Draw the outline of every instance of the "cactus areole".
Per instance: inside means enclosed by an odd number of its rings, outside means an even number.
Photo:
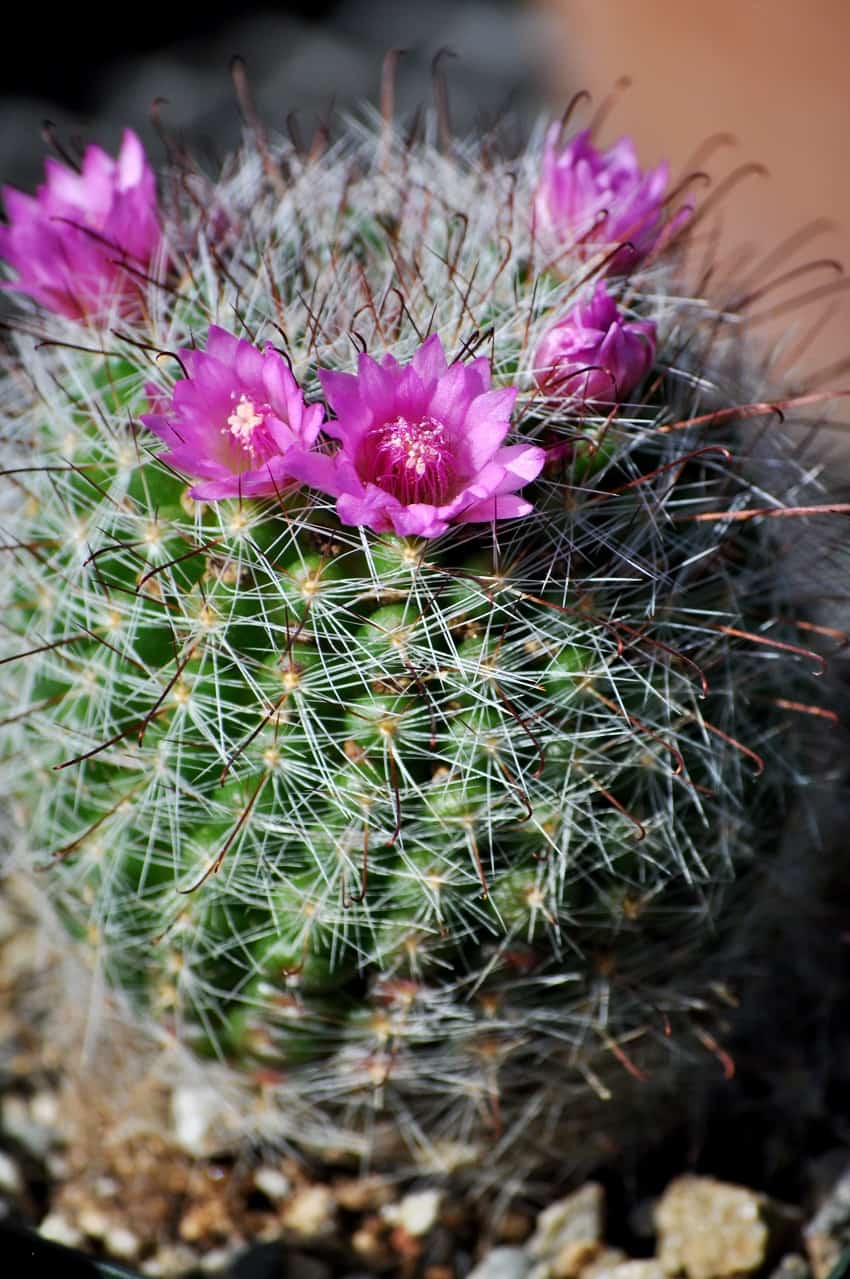
[[[45,195],[6,194],[9,225],[0,238],[18,304],[4,378],[3,781],[17,826],[14,873],[29,875],[88,983],[69,993],[97,1044],[107,1005],[198,1070],[242,1089],[244,1126],[316,1147],[390,1149],[395,1138],[428,1159],[567,1149],[585,1114],[658,1085],[676,1063],[718,1051],[720,958],[752,866],[772,855],[800,762],[800,722],[816,707],[819,661],[779,566],[822,502],[808,461],[787,451],[765,387],[740,373],[738,323],[693,292],[706,247],[699,210],[667,199],[665,168],[642,175],[629,145],[599,153],[584,132],[563,145],[556,129],[507,162],[476,140],[439,151],[427,137],[398,137],[386,122],[378,133],[356,125],[320,156],[253,134],[215,182],[169,163],[156,196],[136,139],[127,134],[118,165],[93,148],[78,175],[53,162]]]

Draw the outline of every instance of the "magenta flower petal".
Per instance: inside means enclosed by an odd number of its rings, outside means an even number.
[[[287,459],[291,474],[294,478],[311,487],[336,497],[353,492],[358,496],[366,491],[353,472],[345,474],[338,455],[334,457],[315,452],[294,450]]]
[[[361,402],[358,378],[356,375],[319,369],[319,377],[328,403],[339,419],[346,422],[348,431],[367,428],[370,420],[369,409]],[[330,420],[324,426],[326,433],[336,438],[341,438],[336,421]]]
[[[429,538],[438,537],[448,529],[450,520],[442,517],[433,506],[415,503],[390,511],[393,531],[399,536],[415,536]],[[456,518],[451,522],[462,522]]]
[[[465,429],[459,443],[469,471],[478,471],[493,455],[495,450],[501,445],[507,431],[510,417],[518,389],[511,387],[483,393],[472,401],[466,415]]]
[[[640,170],[632,141],[625,137],[606,151],[600,151],[591,144],[589,131],[580,132],[565,146],[560,143],[561,124],[555,121],[547,132],[539,182],[534,199],[535,228],[543,239],[558,244],[593,247],[623,243],[624,248],[612,258],[608,271],[627,271],[655,247],[664,229],[663,204],[668,182],[668,168],[665,163],[646,171]],[[677,214],[677,224],[691,213],[689,204]]]
[[[212,501],[226,499],[236,496],[245,498],[254,497],[262,497],[280,494],[292,487],[290,471],[285,456],[277,456],[269,459],[257,470],[243,473],[238,476],[235,484],[232,476],[216,478],[193,485],[189,490],[189,495],[196,500]]]
[[[390,355],[379,363],[364,354],[359,357],[357,376],[320,370],[319,376],[337,420],[326,424],[325,431],[341,443],[334,457],[301,453],[292,460],[293,469],[298,478],[337,499],[337,514],[343,523],[368,527],[377,532],[393,530],[398,534],[435,538],[455,522],[470,522],[469,510],[481,508],[481,519],[507,518],[517,504],[497,502],[494,495],[513,493],[539,473],[545,458],[543,450],[528,444],[503,447],[516,394],[516,388],[490,389],[490,365],[482,356],[468,364],[447,365],[440,338],[434,334],[421,346],[408,365],[402,366]],[[529,503],[523,503],[523,514],[532,509]]]
[[[456,523],[489,522],[499,519],[520,517],[529,514],[533,509],[532,504],[515,493],[510,493],[486,498],[472,505],[461,512],[454,518]]]
[[[505,473],[495,491],[500,494],[512,492],[519,486],[516,481],[524,484],[536,478],[543,466],[546,454],[543,448],[523,444],[502,447],[494,456],[494,462],[503,468]]]
[[[466,421],[469,408],[473,401],[489,387],[489,377],[485,386],[481,384],[481,380],[462,363],[457,363],[449,367],[443,378],[437,383],[428,405],[429,414],[451,426],[462,426]]]
[[[147,414],[144,419],[144,424],[173,449],[178,448],[185,442],[185,437],[180,433],[179,428],[172,426],[166,416],[155,414]]]
[[[652,321],[630,321],[625,317],[600,280],[588,301],[580,302],[546,330],[535,352],[535,378],[549,396],[593,404],[610,404],[622,402],[647,374],[655,358],[656,329]]]
[[[179,354],[189,376],[176,383],[169,402],[157,393],[150,399],[157,412],[141,416],[141,422],[170,446],[160,458],[174,468],[204,481],[190,489],[191,496],[201,500],[276,495],[299,479],[289,462],[296,457],[331,463],[332,459],[308,455],[324,420],[321,405],[305,406],[303,394],[285,360],[272,347],[263,352],[214,325],[209,331],[206,351],[186,350]],[[327,480],[327,469],[315,472]]]
[[[387,500],[386,494],[374,486],[368,486],[362,496],[354,493],[344,493],[339,496],[337,503],[337,514],[343,524],[369,527],[378,532],[387,532],[394,531],[400,535],[412,530],[399,526],[399,519],[403,522],[404,510],[398,502]]]
[[[441,341],[437,334],[432,334],[415,353],[411,362],[411,366],[416,372],[424,385],[437,381],[447,373],[447,364]]]
[[[47,309],[75,319],[99,318],[113,310],[128,318],[142,313],[142,277],[157,268],[162,238],[157,209],[155,179],[138,138],[131,130],[125,130],[117,161],[96,146],[86,148],[80,174],[51,158],[45,162],[45,180],[33,199],[6,187],[3,194],[9,225],[0,231],[0,253],[18,276],[3,286],[27,294]]]

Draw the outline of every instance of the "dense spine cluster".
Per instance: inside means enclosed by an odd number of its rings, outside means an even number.
[[[561,1141],[591,1104],[660,1078],[676,1053],[721,1051],[713,1033],[725,935],[742,914],[736,881],[775,846],[820,663],[777,566],[796,521],[771,516],[822,501],[807,463],[786,450],[770,406],[752,414],[734,375],[737,322],[684,291],[684,258],[704,251],[699,212],[662,223],[656,194],[650,236],[577,232],[554,237],[539,228],[540,149],[504,162],[477,145],[450,150],[353,127],[333,149],[306,158],[284,141],[246,145],[213,188],[184,166],[167,172],[162,197],[162,243],[145,267],[129,264],[139,303],[81,319],[28,315],[15,325],[6,372],[4,540],[3,781],[21,828],[15,863],[32,875],[93,969],[126,1000],[127,1012],[273,1095],[279,1130],[304,1142],[358,1147],[396,1128],[419,1151]],[[346,449],[305,436],[272,482],[242,491],[239,475],[262,474],[274,443],[253,435],[273,410],[237,387],[230,410],[209,423],[209,456],[236,475],[229,495],[191,497],[192,472],[163,464],[158,436],[182,445],[175,409],[200,382],[211,325],[260,351],[276,348],[305,402],[328,417],[339,398],[324,373],[361,376],[391,355],[403,380],[436,334],[450,368],[484,361],[494,389],[516,388],[508,445],[537,458],[519,497],[487,517],[399,534],[402,518],[428,495],[446,505],[453,465],[440,419],[392,417],[351,458],[393,497],[389,506],[343,495]]]

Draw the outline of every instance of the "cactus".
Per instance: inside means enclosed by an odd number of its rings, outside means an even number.
[[[745,924],[751,870],[772,856],[803,764],[801,746],[822,663],[780,563],[804,517],[772,519],[823,503],[810,463],[785,445],[773,385],[752,394],[739,370],[739,316],[713,309],[685,281],[704,244],[699,208],[664,220],[663,174],[648,175],[636,203],[610,243],[602,223],[554,230],[537,139],[519,159],[499,160],[482,138],[441,151],[427,135],[401,139],[382,121],[306,157],[286,141],[253,134],[213,186],[183,160],[166,171],[160,207],[162,236],[112,310],[22,307],[6,358],[5,631],[4,785],[20,828],[12,863],[31,880],[95,981],[93,997],[181,1049],[194,1070],[244,1089],[242,1123],[315,1148],[395,1150],[396,1136],[420,1157],[448,1160],[461,1143],[528,1166],[611,1112],[694,1056],[719,1053],[724,946]],[[340,494],[298,474],[345,451],[307,435],[274,484],[204,493],[210,474],[163,460],[159,439],[180,397],[223,332],[290,369],[304,422],[344,415],[336,374],[367,378],[389,354],[400,378],[437,343],[484,396],[516,389],[511,438],[535,462],[514,506],[409,533],[398,516],[347,518]],[[616,351],[585,341],[590,319],[570,319],[587,290],[617,317]],[[211,435],[249,433],[262,414],[244,394]],[[409,507],[420,491],[391,457],[388,474]],[[560,159],[550,132],[544,163]]]

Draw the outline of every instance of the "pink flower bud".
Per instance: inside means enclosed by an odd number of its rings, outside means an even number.
[[[655,325],[650,321],[631,321],[625,318],[601,280],[588,301],[580,302],[545,331],[535,354],[534,371],[537,381],[549,396],[599,404],[620,403],[640,383],[651,367],[655,356]]]
[[[561,123],[554,122],[547,133],[541,173],[534,199],[535,231],[542,241],[598,249],[619,244],[625,246],[612,257],[609,271],[627,272],[653,248],[664,230],[663,205],[668,181],[668,166],[663,163],[647,172],[639,168],[632,140],[624,137],[607,151],[599,151],[591,144],[589,131],[580,132],[568,144],[560,146]],[[688,204],[673,218],[668,231],[691,213]]]

